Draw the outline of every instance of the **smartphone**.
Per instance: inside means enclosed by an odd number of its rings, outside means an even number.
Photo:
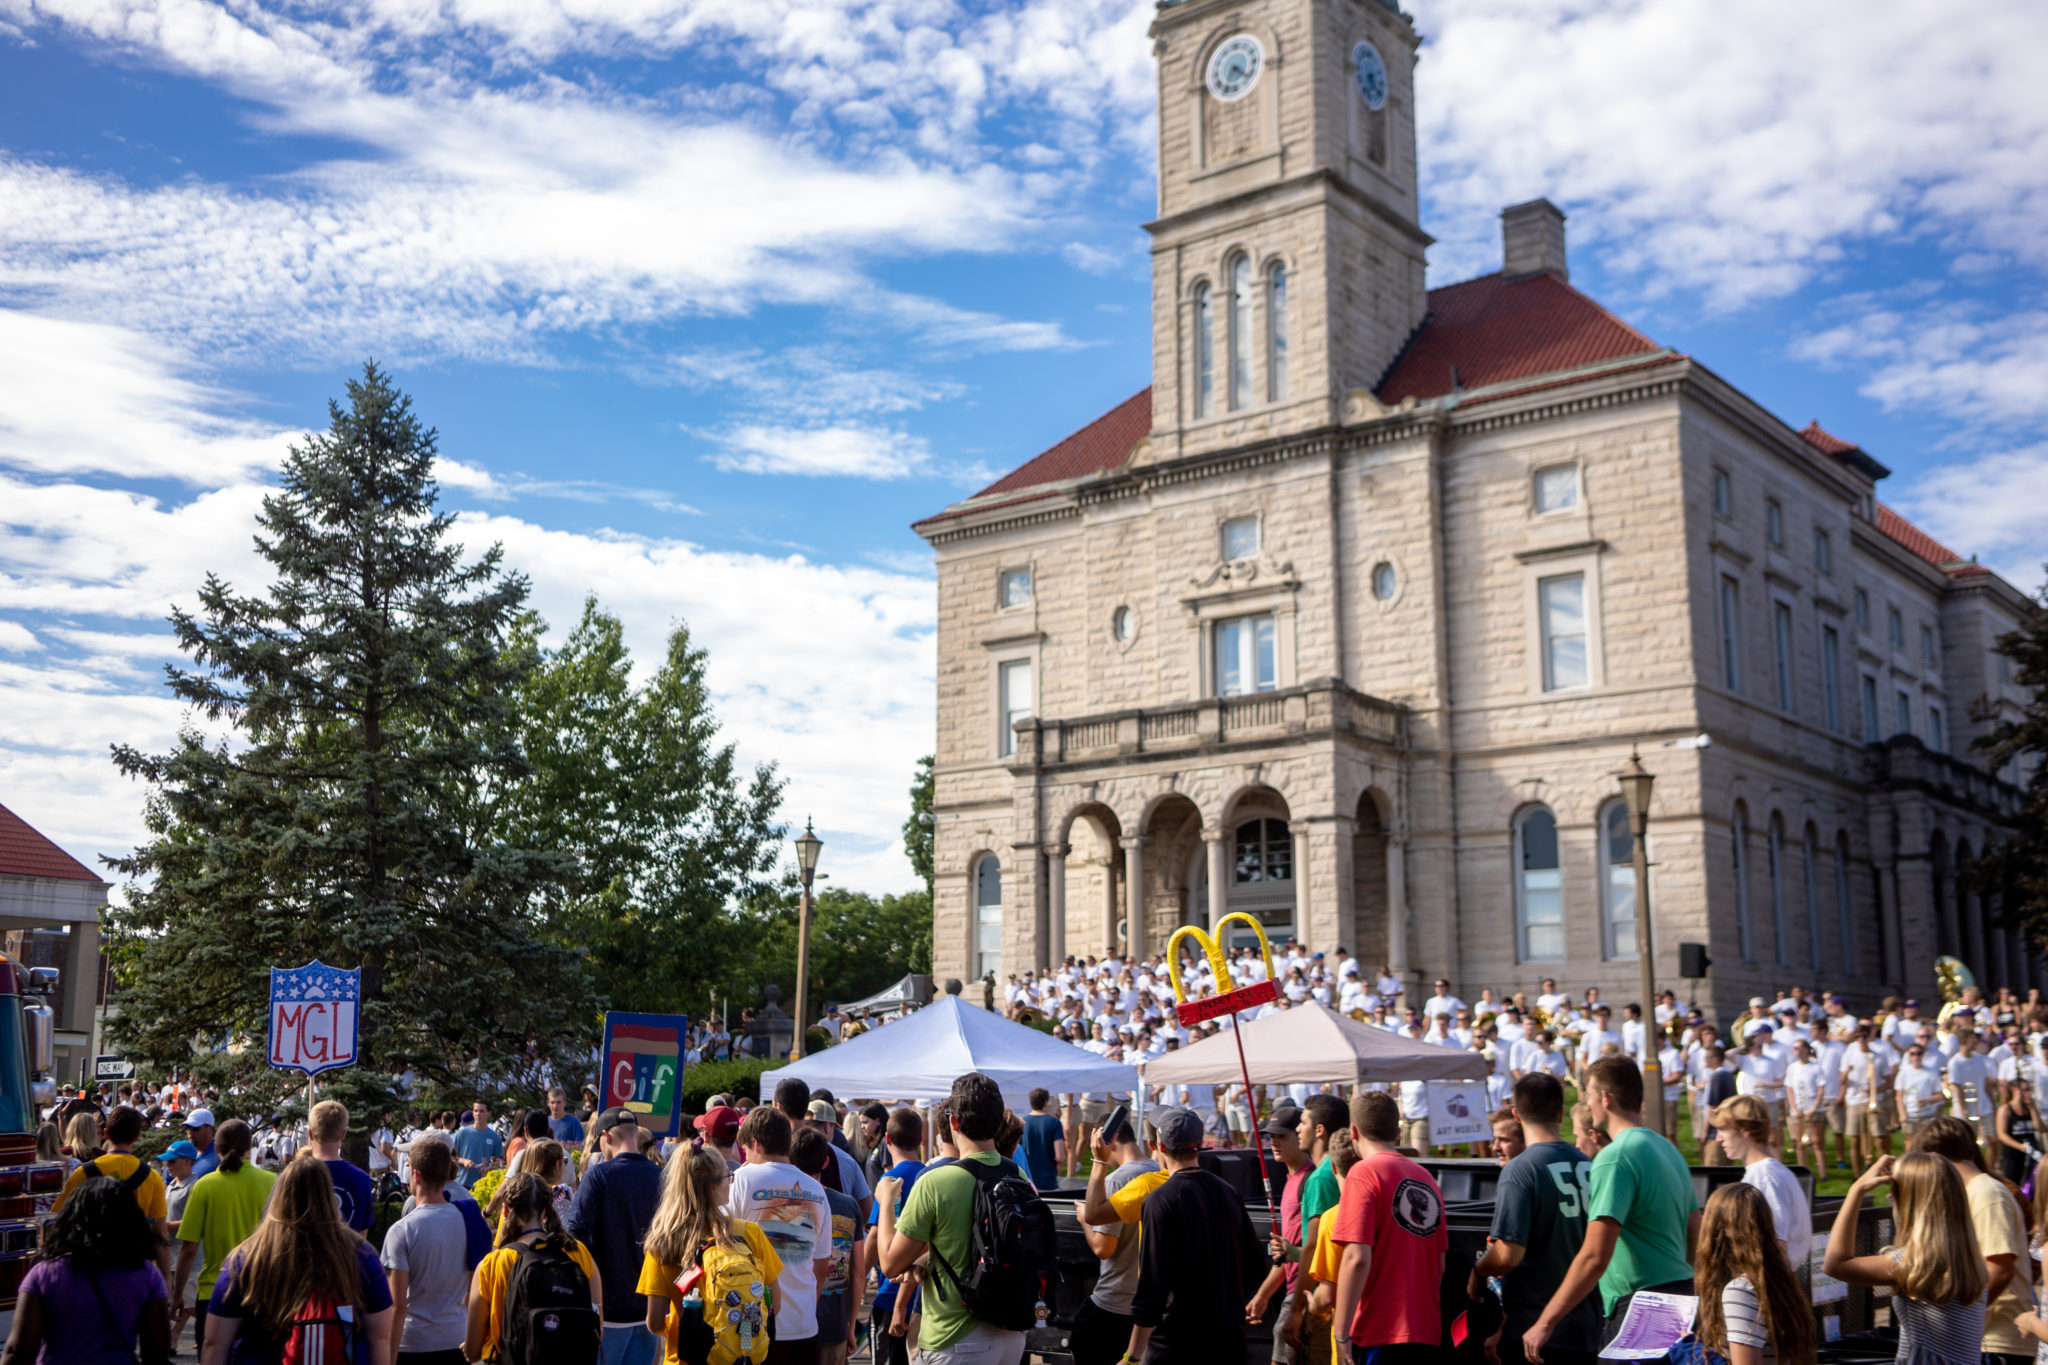
[[[1118,1104],[1107,1116],[1100,1130],[1104,1144],[1116,1143],[1121,1132],[1130,1126],[1129,1105]]]

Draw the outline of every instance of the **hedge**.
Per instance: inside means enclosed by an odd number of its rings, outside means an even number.
[[[758,1098],[760,1077],[765,1071],[787,1065],[786,1060],[777,1058],[705,1062],[686,1068],[681,1093],[681,1107],[684,1112],[695,1114],[704,1112],[711,1096],[723,1093],[736,1097],[743,1096]]]

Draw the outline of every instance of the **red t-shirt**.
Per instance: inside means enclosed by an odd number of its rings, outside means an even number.
[[[1335,1242],[1364,1244],[1373,1247],[1370,1269],[1349,1335],[1353,1345],[1441,1344],[1441,1272],[1448,1241],[1440,1189],[1427,1172],[1414,1161],[1391,1152],[1371,1154],[1354,1165],[1345,1179],[1332,1235]]]

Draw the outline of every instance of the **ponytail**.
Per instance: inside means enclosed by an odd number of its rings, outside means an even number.
[[[522,1170],[503,1183],[500,1192],[504,1212],[495,1245],[503,1248],[516,1241],[531,1224],[538,1222],[547,1238],[565,1242],[571,1241],[554,1202],[554,1190],[534,1173]]]
[[[241,1119],[231,1119],[219,1126],[215,1136],[215,1148],[220,1157],[220,1169],[232,1174],[240,1170],[252,1146],[253,1134],[249,1125]]]

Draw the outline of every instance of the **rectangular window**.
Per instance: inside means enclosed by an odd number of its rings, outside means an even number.
[[[1263,614],[1218,621],[1214,628],[1214,661],[1217,696],[1233,696],[1274,689],[1276,685],[1275,625],[1273,615]]]
[[[1729,477],[1725,471],[1716,468],[1713,473],[1713,500],[1715,513],[1723,518],[1732,516],[1732,495]]]
[[[1888,630],[1889,642],[1894,649],[1902,649],[1904,645],[1904,636],[1902,618],[1898,608],[1888,608]]]
[[[1578,478],[1578,465],[1572,464],[1539,469],[1535,475],[1535,493],[1536,509],[1539,515],[1575,509],[1579,503]]]
[[[1928,737],[1928,746],[1936,752],[1947,753],[1944,717],[1940,707],[1930,704],[1927,711]]]
[[[1783,602],[1773,602],[1773,617],[1774,658],[1779,706],[1788,713],[1794,711],[1793,650],[1793,622],[1791,606]]]
[[[1902,689],[1895,692],[1896,712],[1894,734],[1912,735],[1911,701],[1909,694]]]
[[[1583,574],[1574,574],[1538,580],[1538,593],[1543,670],[1544,691],[1583,686],[1588,682],[1588,656]]]
[[[1877,682],[1874,677],[1865,674],[1861,679],[1861,701],[1864,739],[1866,743],[1876,743],[1881,737]]]
[[[1231,562],[1253,559],[1258,555],[1260,548],[1260,525],[1257,517],[1243,517],[1226,520],[1222,525],[1223,559]]]
[[[1014,723],[1033,715],[1033,688],[1032,665],[1029,660],[1016,660],[1000,664],[998,673],[999,755],[1004,756],[1014,755],[1016,744]]]
[[[1724,575],[1721,580],[1720,601],[1722,640],[1724,659],[1724,685],[1734,692],[1741,692],[1741,665],[1739,643],[1739,584],[1735,578]]]
[[[1858,587],[1854,593],[1854,607],[1856,624],[1859,628],[1867,631],[1870,627],[1870,604],[1867,591]]]
[[[1815,541],[1815,558],[1817,571],[1824,576],[1829,576],[1832,572],[1831,541],[1827,531],[1817,531]]]
[[[1937,661],[1936,637],[1933,628],[1923,625],[1920,631],[1923,663],[1931,667],[1935,665]]]
[[[1766,502],[1766,525],[1767,539],[1773,547],[1782,548],[1784,543],[1782,506],[1774,499]]]
[[[1029,569],[1007,570],[1001,574],[999,592],[1000,606],[1004,608],[1027,606],[1032,600],[1032,574]]]
[[[1821,665],[1825,723],[1830,732],[1841,734],[1842,724],[1839,668],[1840,664],[1839,635],[1834,626],[1822,626],[1821,637]]]

